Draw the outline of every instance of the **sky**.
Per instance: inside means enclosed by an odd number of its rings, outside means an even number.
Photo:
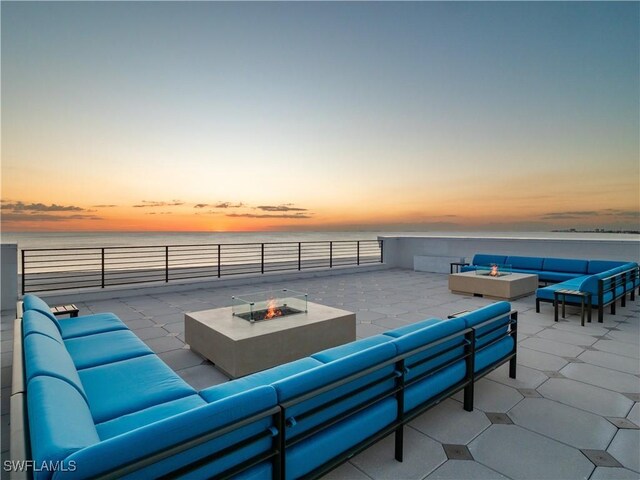
[[[640,229],[640,6],[638,2],[343,3],[1,2],[2,229],[6,231],[147,231],[356,230],[463,230],[542,231],[561,228]]]

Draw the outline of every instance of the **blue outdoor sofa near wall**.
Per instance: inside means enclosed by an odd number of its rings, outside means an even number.
[[[626,306],[626,294],[630,294],[632,301],[635,297],[635,288],[640,287],[640,276],[637,263],[631,262],[604,260],[591,260],[498,255],[494,254],[476,254],[470,265],[462,267],[461,271],[471,271],[481,268],[486,268],[492,265],[508,265],[513,272],[534,274],[538,275],[539,281],[553,284],[538,289],[536,293],[536,310],[539,314],[541,302],[554,302],[554,292],[558,290],[575,290],[592,294],[587,296],[587,310],[590,322],[592,308],[598,308],[598,321],[603,323],[604,311],[605,306],[611,306],[611,313],[615,314],[616,301],[621,299],[621,306]],[[565,303],[572,304],[579,304],[575,297],[568,295]]]
[[[395,459],[402,461],[403,424],[459,390],[464,390],[464,408],[472,411],[474,381],[508,361],[510,377],[516,378],[517,315],[507,302],[499,302],[451,320],[430,319],[317,353],[312,356],[196,392],[172,371],[113,314],[88,315],[69,319],[55,319],[44,300],[29,295],[24,298],[24,315],[18,321],[21,343],[14,355],[14,370],[19,365],[12,392],[12,421],[25,426],[24,454],[37,468],[30,473],[37,479],[90,478],[207,478],[280,479],[317,478],[388,434],[395,433]],[[20,451],[17,439],[12,438],[11,452]]]

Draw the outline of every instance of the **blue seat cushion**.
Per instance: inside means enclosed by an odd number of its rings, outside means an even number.
[[[96,424],[100,423],[155,405],[195,394],[195,390],[187,384],[163,362],[155,355],[146,355],[140,357],[85,369],[78,372],[86,393],[89,405]]]
[[[580,278],[584,276],[584,274],[576,273],[571,273],[548,271],[541,271],[539,274],[539,280],[543,281],[552,282],[563,282],[577,278]]]
[[[571,273],[577,273],[583,275],[587,273],[588,262],[587,260],[575,259],[551,258],[544,258],[543,270],[548,271]]]
[[[434,346],[410,356],[405,359],[405,367],[408,371],[405,377],[406,382],[418,376],[434,369],[463,356],[464,352],[463,344],[465,340],[464,335],[459,335],[452,339]],[[393,340],[398,354],[404,354],[464,330],[466,326],[465,322],[461,317],[435,323],[409,334],[400,337]]]
[[[513,268],[523,269],[535,271],[542,270],[543,262],[544,259],[540,257],[516,256],[508,256],[504,263],[511,266]]]
[[[115,331],[102,333],[80,337],[72,338],[64,341],[66,347],[75,365],[78,370],[146,355],[153,354],[152,350],[133,333],[129,330],[117,330]]]
[[[287,449],[286,479],[296,479],[312,471],[365,439],[381,430],[392,422],[397,417],[397,405],[394,398],[389,398],[366,409],[354,415],[347,420],[342,421]]]
[[[460,361],[442,370],[431,376],[425,378],[406,388],[404,404],[406,413],[415,408],[422,405],[450,387],[451,387],[464,379],[466,371],[466,366],[464,361]]]
[[[507,331],[506,325],[509,320],[509,313],[511,309],[510,303],[504,301],[495,303],[466,314],[458,318],[464,319],[467,327],[475,327],[484,322],[496,318],[495,322],[489,324],[476,330],[476,349],[492,341]],[[504,325],[506,327],[492,331],[497,325]]]
[[[390,364],[297,404],[287,409],[287,420],[291,423],[286,430],[287,439],[302,433],[326,420],[338,417],[347,410],[360,406],[377,396],[392,390],[395,384],[394,372],[395,368],[394,364]],[[395,346],[389,342],[377,345],[356,353],[273,383],[280,403],[282,403],[333,383],[394,358],[397,353]],[[336,399],[341,399],[324,409],[317,409]]]
[[[51,311],[50,306],[43,300],[41,298],[31,294],[26,294],[23,299],[23,313],[32,310],[37,311],[43,314],[49,318],[53,322],[57,325],[58,321]]]
[[[40,376],[45,376],[54,377],[66,382],[75,388],[81,396],[88,400],[87,395],[77,371],[69,354],[64,345],[48,336],[37,333],[33,333],[24,339],[24,353],[26,380],[28,382],[33,379]]]
[[[212,402],[259,386],[270,385],[275,382],[322,365],[323,363],[310,357],[307,357],[291,362],[227,382],[204,389],[199,392],[202,397],[208,402]]]
[[[490,365],[494,364],[499,360],[503,358],[507,355],[512,352],[514,343],[513,338],[510,336],[500,340],[497,342],[476,352],[474,368],[475,372],[478,372]]]
[[[383,334],[394,338],[398,338],[405,335],[409,334],[422,329],[429,326],[436,324],[442,321],[441,319],[432,318],[403,326],[395,329],[384,332]]]
[[[325,350],[312,355],[311,357],[323,363],[328,363],[333,361],[361,351],[376,345],[389,342],[393,339],[389,336],[380,334],[375,336],[369,337]]]
[[[82,478],[93,478],[117,466],[123,466],[169,447],[182,445],[193,438],[253,416],[277,405],[275,393],[272,387],[263,386],[199,407],[169,417],[113,437],[79,451],[68,457],[68,462],[73,461],[82,468]],[[206,456],[265,432],[273,427],[272,417],[268,416],[169,458],[152,464],[127,476],[126,478],[144,480],[167,475],[184,465],[195,462]],[[216,458],[182,478],[205,478],[216,477],[222,472],[245,461],[255,455],[265,453],[273,445],[273,436],[266,436],[253,444],[244,446],[220,458]]]
[[[208,404],[197,393],[183,398],[163,403],[128,414],[113,419],[96,425],[97,432],[101,440],[107,439],[127,432],[190,410]]]
[[[460,272],[462,273],[466,272],[473,271],[477,270],[477,267],[472,265],[467,265],[469,266],[464,266],[460,267]]]
[[[587,273],[592,274],[596,274],[604,272],[621,266],[625,264],[625,262],[608,260],[590,260],[588,264],[588,268]]]
[[[62,337],[66,339],[110,331],[129,329],[118,317],[111,313],[103,313],[101,314],[90,315],[73,318],[63,319],[58,322],[61,329]]]
[[[75,387],[60,379],[47,376],[40,376],[30,380],[28,386],[27,404],[28,408],[30,442],[32,456],[38,466],[45,461],[61,461],[77,451],[100,442],[89,408],[85,400]],[[34,478],[38,480],[51,478],[53,472],[49,471],[34,472]]]
[[[488,266],[492,264],[504,265],[506,260],[507,256],[503,255],[489,254],[477,254],[473,256],[472,265],[483,266]]]
[[[24,313],[22,321],[22,334],[24,338],[31,334],[36,333],[48,336],[62,344],[63,342],[58,326],[47,316],[36,310],[29,310]]]

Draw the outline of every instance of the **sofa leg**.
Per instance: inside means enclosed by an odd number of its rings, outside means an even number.
[[[469,411],[469,412],[473,411],[474,397],[474,385],[471,381],[464,389],[464,410]]]
[[[538,299],[536,299],[536,313],[540,313],[540,300]]]
[[[403,424],[395,431],[395,459],[399,462],[403,462]]]
[[[633,301],[635,300],[635,288],[632,288],[630,294],[630,300]]]
[[[601,305],[599,305],[598,310],[598,323],[603,323],[604,309],[605,308]]]
[[[516,377],[517,365],[517,357],[515,356],[510,359],[509,364],[509,377],[513,379],[517,378]]]
[[[621,307],[626,307],[626,290],[623,294],[623,296],[621,298]]]
[[[610,309],[610,313],[613,315],[617,314],[616,313],[616,301],[614,300],[611,304]]]

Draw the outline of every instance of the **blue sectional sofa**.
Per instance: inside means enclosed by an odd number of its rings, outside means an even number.
[[[464,408],[472,411],[474,381],[508,361],[510,375],[516,377],[517,315],[507,302],[499,302],[451,320],[430,319],[317,353],[312,356],[196,392],[158,358],[112,313],[56,320],[43,300],[29,295],[24,298],[24,314],[20,321],[21,341],[15,361],[23,367],[12,395],[12,422],[25,422],[25,456],[33,461],[35,479],[92,478],[214,478],[283,479],[317,478],[388,434],[395,433],[395,459],[402,461],[403,424],[452,394],[464,389]],[[14,396],[17,414],[24,408],[23,419],[14,417]]]
[[[558,290],[576,290],[590,294],[587,298],[587,310],[590,322],[592,308],[598,308],[598,321],[603,322],[604,308],[611,305],[611,313],[615,314],[616,301],[621,299],[621,305],[625,306],[627,292],[635,299],[635,288],[640,287],[640,277],[637,263],[631,262],[604,260],[591,260],[498,255],[494,254],[476,254],[470,265],[462,267],[461,271],[471,271],[481,268],[487,268],[492,265],[509,265],[511,272],[537,274],[540,282],[553,284],[538,289],[536,293],[536,310],[539,314],[541,302],[554,302],[554,292]],[[567,296],[567,304],[579,304],[576,297]]]
[[[640,273],[636,262],[610,262],[597,260],[588,262],[590,267],[587,274],[556,284],[540,288],[536,292],[536,310],[539,314],[541,302],[555,303],[555,292],[559,290],[570,290],[582,292],[586,295],[588,321],[591,322],[591,310],[596,307],[598,311],[598,322],[602,323],[604,319],[604,308],[610,306],[611,315],[616,313],[616,302],[620,299],[622,307],[626,306],[626,297],[629,293],[631,300],[635,299],[635,289],[640,287]],[[566,303],[574,305],[581,304],[577,296],[566,295]]]

